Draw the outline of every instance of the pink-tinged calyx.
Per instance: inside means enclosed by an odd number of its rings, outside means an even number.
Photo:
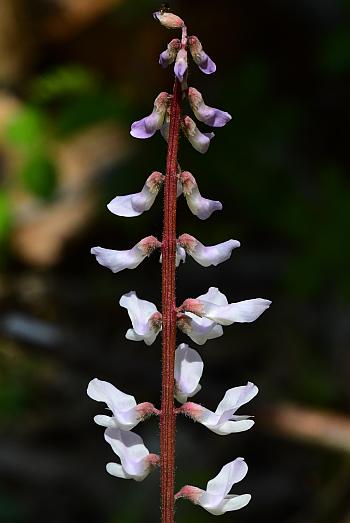
[[[161,53],[159,59],[159,64],[164,68],[165,68],[174,62],[176,58],[178,52],[181,46],[181,41],[178,39],[174,39],[169,42],[169,43],[166,50]]]
[[[204,51],[201,43],[196,36],[190,36],[188,40],[190,52],[194,61],[198,66],[203,73],[208,74],[213,74],[216,70],[216,65],[213,61]]]
[[[231,115],[229,113],[206,105],[200,92],[196,89],[192,87],[189,87],[188,92],[188,98],[192,109],[197,119],[202,122],[209,126],[214,127],[222,127],[232,119]]]
[[[216,135],[213,133],[202,133],[198,128],[193,120],[189,116],[185,116],[182,120],[181,124],[183,132],[195,150],[202,154],[206,153],[209,147],[211,139]]]
[[[163,124],[166,112],[169,99],[169,95],[165,92],[161,92],[155,100],[153,110],[151,114],[138,121],[134,122],[131,127],[130,133],[133,137],[141,139],[149,138],[153,136],[157,130],[160,130]]]
[[[128,217],[133,217],[141,215],[144,212],[150,209],[153,204],[165,178],[159,171],[154,171],[147,179],[145,184],[140,192],[116,197],[107,205],[108,210],[117,216]]]

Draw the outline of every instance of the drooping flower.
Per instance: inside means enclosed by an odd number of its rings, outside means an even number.
[[[212,265],[216,266],[221,263],[229,259],[233,249],[240,247],[240,242],[236,240],[231,240],[212,246],[204,246],[199,240],[188,234],[182,234],[178,239],[179,245],[184,248],[187,253],[196,261],[201,265],[205,267]]]
[[[271,301],[259,298],[229,304],[225,295],[221,293],[216,287],[210,287],[207,293],[195,299],[187,299],[178,310],[183,311],[188,311],[215,322],[221,325],[230,325],[236,322],[240,323],[253,322],[270,306]]]
[[[120,272],[125,269],[134,269],[148,256],[150,256],[153,251],[161,246],[161,243],[153,236],[149,236],[138,242],[131,250],[113,250],[100,247],[93,247],[91,250],[91,254],[95,255],[96,259],[99,264],[108,268],[114,273]]]
[[[236,458],[235,460],[225,465],[221,470],[217,476],[208,482],[206,490],[203,490],[197,487],[188,485],[182,488],[176,495],[176,499],[183,498],[189,499],[195,504],[199,505],[213,515],[219,515],[245,507],[249,502],[251,498],[251,494],[235,495],[229,494],[233,485],[241,481],[247,474],[248,468],[243,458]]]
[[[191,173],[187,171],[183,171],[180,175],[180,180],[182,184],[183,188],[183,193],[186,199],[188,206],[192,213],[202,220],[209,218],[214,211],[218,210],[222,210],[222,205],[220,201],[216,201],[205,198],[201,196],[197,183],[195,179]]]
[[[201,357],[197,351],[191,348],[187,344],[183,343],[178,346],[175,352],[175,398],[181,403],[185,403],[189,397],[193,397],[201,388],[199,382],[203,372],[204,365]]]
[[[159,59],[159,64],[164,68],[165,68],[174,62],[181,45],[181,41],[178,39],[174,39],[169,42],[169,43],[166,50],[161,53]]]
[[[186,73],[188,68],[187,53],[186,49],[183,49],[183,48],[178,51],[176,59],[174,68],[174,72],[179,81],[182,82],[184,81]]]
[[[135,122],[131,125],[131,129],[130,133],[133,137],[141,139],[149,138],[153,136],[157,130],[160,130],[163,124],[167,108],[169,98],[169,94],[166,92],[161,92],[157,97],[154,102],[154,107],[152,113],[140,120]]]
[[[161,11],[155,12],[153,13],[153,17],[157,20],[165,27],[169,29],[181,29],[184,25],[184,21],[178,16],[170,12],[168,12],[164,10],[159,10]]]
[[[223,335],[223,330],[221,326],[214,322],[206,318],[200,317],[190,312],[186,312],[186,314],[178,314],[177,319],[177,325],[180,330],[190,337],[190,339],[199,345],[205,344],[207,340],[214,339]]]
[[[209,133],[202,133],[198,128],[194,121],[188,116],[185,116],[181,122],[182,129],[185,135],[195,150],[203,154],[206,153],[209,147],[211,139],[216,135],[213,132]]]
[[[190,36],[188,40],[189,44],[189,48],[193,59],[203,73],[208,74],[213,74],[216,70],[216,65],[213,61],[204,51],[201,43],[196,36]]]
[[[152,404],[147,402],[138,404],[133,396],[124,393],[108,382],[96,378],[91,380],[88,386],[87,391],[88,396],[95,401],[104,402],[110,410],[112,415],[98,415],[94,417],[95,423],[105,427],[118,428],[124,431],[128,431],[132,429],[148,415],[158,412]]]
[[[141,437],[130,431],[123,431],[117,428],[106,428],[104,435],[105,439],[111,446],[114,452],[120,459],[120,464],[111,462],[107,464],[106,469],[108,473],[114,476],[125,479],[133,479],[136,481],[142,481],[152,470],[159,462],[159,456],[155,454],[150,454],[148,450],[145,446]]]
[[[236,387],[228,390],[219,404],[215,412],[213,412],[202,406],[192,402],[186,403],[181,407],[181,412],[189,416],[203,425],[213,432],[220,435],[225,435],[233,433],[245,431],[249,429],[254,425],[254,421],[250,419],[250,416],[243,416],[235,415],[235,413],[240,407],[248,402],[258,394],[258,389],[253,383],[249,382],[244,386]]]
[[[144,186],[140,192],[116,197],[107,205],[108,210],[117,216],[130,217],[138,216],[149,209],[153,204],[165,178],[160,172],[154,171],[147,179]]]
[[[121,297],[119,302],[120,306],[127,309],[133,328],[128,330],[126,334],[126,338],[133,341],[144,341],[146,345],[152,345],[161,329],[161,313],[158,312],[156,306],[152,303],[138,298],[134,290],[129,292]]]
[[[202,122],[209,126],[216,127],[222,127],[232,119],[231,115],[227,112],[214,108],[210,107],[205,104],[201,93],[196,89],[192,87],[189,87],[188,92],[188,98],[192,109],[197,119]]]

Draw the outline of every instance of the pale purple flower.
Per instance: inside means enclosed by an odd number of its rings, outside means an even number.
[[[169,29],[181,29],[184,25],[184,21],[178,16],[172,13],[162,10],[153,13],[153,17],[157,20],[165,27]]]
[[[191,173],[187,171],[183,171],[180,176],[180,180],[182,184],[183,188],[183,193],[186,199],[188,206],[192,213],[202,220],[209,218],[214,211],[218,210],[222,210],[222,206],[221,202],[212,200],[202,197],[199,191],[197,183],[195,179]]]
[[[149,236],[138,242],[131,250],[113,250],[100,247],[93,247],[91,250],[91,254],[95,255],[96,259],[99,264],[108,268],[114,273],[120,272],[125,269],[134,269],[157,248],[161,247],[161,243],[153,236]]]
[[[94,417],[95,423],[104,427],[119,428],[124,431],[128,431],[132,429],[148,415],[158,412],[150,402],[138,404],[133,396],[124,393],[108,382],[96,378],[90,381],[87,389],[87,393],[90,398],[96,401],[105,402],[112,415],[98,415]]]
[[[201,43],[196,36],[191,36],[188,40],[189,44],[189,48],[193,59],[200,69],[200,70],[206,74],[213,74],[216,70],[216,65],[211,59],[204,51]]]
[[[270,305],[272,301],[260,298],[247,300],[234,303],[229,303],[225,295],[221,293],[216,287],[210,287],[207,293],[195,299],[187,299],[180,308],[180,311],[189,311],[200,316],[225,326],[230,325],[236,322],[241,323],[254,322]]]
[[[160,130],[163,124],[167,108],[169,97],[168,93],[162,91],[156,98],[154,103],[154,107],[152,113],[148,116],[132,124],[130,133],[133,137],[143,139],[149,138],[153,136],[157,130]]]
[[[178,52],[181,46],[181,41],[178,39],[174,39],[169,42],[169,43],[166,50],[161,53],[159,59],[159,64],[164,68],[165,68],[174,62],[176,58]]]
[[[108,463],[106,469],[108,473],[119,478],[128,479],[133,479],[136,481],[141,481],[148,476],[154,467],[158,465],[160,457],[155,454],[150,454],[148,450],[145,446],[141,437],[130,431],[123,431],[117,428],[107,428],[104,434],[105,439],[111,446],[113,451],[120,459],[120,464],[116,463]]]
[[[156,306],[152,303],[138,298],[134,290],[129,292],[121,297],[119,302],[120,306],[127,309],[132,325],[132,329],[127,329],[126,338],[133,341],[144,341],[146,345],[152,345],[161,329],[161,313],[158,312]]]
[[[182,488],[176,495],[176,499],[183,498],[189,499],[195,504],[199,505],[213,515],[219,515],[245,507],[249,502],[251,498],[250,494],[236,495],[229,494],[233,485],[241,481],[247,474],[248,468],[243,458],[238,458],[223,467],[218,475],[207,483],[207,489],[203,490],[197,487],[188,485]]]
[[[221,263],[229,259],[233,249],[240,247],[240,242],[236,240],[229,240],[213,246],[204,246],[199,240],[188,234],[182,234],[178,239],[179,245],[184,248],[187,253],[199,264],[205,267],[212,265],[216,266]]]
[[[193,120],[189,116],[185,116],[182,120],[181,124],[183,132],[191,144],[194,148],[194,149],[203,154],[207,152],[211,139],[216,135],[213,133],[202,133],[198,128]]]
[[[192,402],[186,403],[181,407],[181,412],[189,416],[194,420],[200,423],[216,434],[223,435],[245,431],[249,429],[254,425],[254,421],[250,419],[250,416],[241,416],[235,414],[238,409],[255,397],[259,390],[253,383],[249,382],[244,386],[236,387],[228,390],[219,404],[215,412],[213,412],[202,406]]]
[[[199,345],[205,344],[207,340],[213,339],[219,337],[223,335],[223,331],[222,326],[206,318],[197,316],[197,315],[190,312],[186,312],[186,314],[178,314],[177,323],[178,328],[188,336],[190,337],[190,339]]]
[[[186,49],[183,49],[183,48],[178,51],[176,59],[174,68],[174,72],[179,81],[182,82],[184,81],[186,73],[188,68],[187,53]]]
[[[141,215],[145,211],[149,210],[151,206],[152,206],[165,178],[160,172],[154,171],[147,179],[141,191],[137,193],[115,197],[107,206],[110,212],[118,216],[129,217],[133,217]]]
[[[188,90],[188,98],[192,109],[197,119],[202,122],[209,126],[216,127],[222,127],[232,119],[231,115],[227,112],[214,108],[210,107],[205,104],[201,93],[196,89],[191,86]]]
[[[201,388],[199,382],[203,372],[204,365],[201,357],[197,351],[191,348],[187,344],[183,343],[178,346],[175,352],[175,398],[181,403],[185,403],[189,397],[193,397]]]

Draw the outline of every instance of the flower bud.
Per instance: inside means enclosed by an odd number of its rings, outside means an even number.
[[[192,109],[197,119],[202,122],[209,126],[216,127],[222,127],[232,119],[230,114],[221,110],[207,106],[204,102],[201,93],[196,89],[191,86],[188,90],[188,98]]]
[[[186,73],[187,73],[188,66],[187,53],[186,49],[180,49],[178,53],[177,54],[176,60],[174,68],[174,72],[179,81],[182,82],[184,81]]]
[[[159,63],[164,69],[168,66],[172,63],[173,63],[181,46],[181,41],[178,39],[174,39],[169,42],[169,43],[166,50],[161,53],[159,59]]]
[[[216,65],[211,59],[203,50],[202,44],[196,36],[191,36],[188,40],[190,52],[194,61],[198,66],[203,73],[208,74],[213,74],[216,70]]]
[[[182,129],[185,135],[191,144],[194,148],[194,149],[203,154],[207,152],[211,139],[216,135],[213,133],[204,133],[200,132],[195,123],[189,116],[185,116],[182,120]]]
[[[178,16],[172,13],[161,10],[153,13],[153,17],[157,20],[165,27],[168,29],[181,29],[184,25],[184,21]]]

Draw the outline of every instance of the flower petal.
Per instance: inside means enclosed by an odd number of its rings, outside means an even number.
[[[187,52],[186,49],[180,49],[177,54],[176,60],[174,68],[174,72],[177,78],[180,82],[183,82],[188,68],[187,56]]]
[[[211,59],[203,50],[202,44],[196,36],[191,36],[188,40],[191,54],[194,61],[198,66],[203,73],[208,74],[213,74],[216,70],[216,64]]]
[[[182,129],[185,135],[191,144],[194,148],[194,149],[203,154],[207,152],[211,139],[216,135],[213,133],[202,133],[198,128],[193,120],[189,116],[185,116],[182,120]]]
[[[105,439],[111,446],[116,455],[117,454],[121,461],[121,465],[126,474],[138,481],[144,479],[149,472],[146,466],[145,459],[149,454],[149,452],[145,446],[141,437],[138,435],[130,431],[123,431],[117,428],[107,428],[104,434]]]
[[[233,485],[241,481],[246,475],[248,471],[248,467],[246,463],[243,458],[236,458],[235,460],[225,465],[221,470],[217,476],[208,482],[206,490],[209,494],[214,495],[222,496],[223,497],[227,495],[231,489]]]
[[[175,379],[176,383],[175,396],[180,403],[185,403],[189,397],[193,396],[200,390],[199,382],[202,375],[204,366],[202,358],[197,351],[191,348],[187,344],[181,343],[175,351]]]
[[[137,121],[132,124],[130,133],[133,137],[137,138],[144,139],[148,138],[154,135],[157,130],[161,129],[163,123],[167,108],[169,96],[167,92],[161,92],[155,100],[153,110],[151,114],[138,121]]]
[[[202,197],[199,191],[198,186],[195,179],[192,174],[187,171],[183,171],[180,176],[180,180],[183,185],[183,192],[187,202],[188,206],[192,213],[202,220],[209,218],[214,211],[218,210],[222,210],[222,206],[221,202],[208,199]]]
[[[246,385],[232,388],[226,391],[225,395],[219,404],[216,410],[216,414],[221,416],[224,412],[229,410],[233,410],[233,414],[243,405],[247,403],[253,399],[258,393],[258,388],[253,383],[249,382]]]
[[[205,344],[207,340],[216,338],[222,336],[223,330],[221,326],[212,321],[205,318],[201,318],[187,311],[186,314],[180,315],[177,322],[178,328],[191,338],[193,341],[199,345]]]
[[[236,322],[243,323],[247,322],[249,323],[254,321],[270,306],[271,301],[259,298],[256,299],[246,300],[240,302],[228,304],[224,306],[220,306],[207,302],[201,300],[203,307],[203,316],[222,325],[230,325]]]
[[[187,234],[184,234],[179,237],[178,242],[196,262],[205,267],[212,265],[216,266],[221,263],[229,259],[233,249],[240,246],[240,242],[235,240],[231,240],[212,246],[205,246],[197,239]]]
[[[115,197],[106,207],[114,214],[118,216],[129,217],[139,216],[145,211],[149,210],[153,204],[163,182],[164,176],[160,172],[154,171],[148,178],[141,192],[128,195],[120,196]]]
[[[164,69],[168,66],[172,63],[173,63],[176,58],[177,53],[180,48],[182,42],[178,39],[174,39],[169,42],[169,43],[166,50],[161,53],[159,59],[159,63]]]
[[[196,88],[190,87],[188,90],[188,96],[191,107],[197,119],[202,122],[209,126],[216,127],[222,127],[232,119],[231,115],[227,112],[214,108],[207,106],[204,102],[203,98],[201,94]]]
[[[161,316],[158,312],[154,304],[145,300],[139,299],[134,291],[131,291],[120,298],[119,304],[128,310],[128,313],[132,323],[133,329],[129,329],[126,334],[126,338],[135,341],[143,341],[148,345],[152,345],[161,329]]]

